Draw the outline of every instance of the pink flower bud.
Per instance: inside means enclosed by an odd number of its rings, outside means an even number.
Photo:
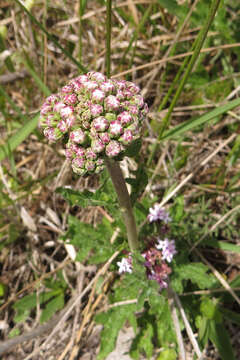
[[[97,132],[103,132],[107,130],[109,126],[109,123],[107,119],[102,116],[96,118],[92,121],[92,125]]]
[[[118,121],[112,121],[110,124],[109,128],[109,132],[111,137],[119,137],[123,132],[123,128],[120,122]]]
[[[84,168],[85,164],[85,160],[83,158],[79,158],[77,157],[73,159],[72,162],[72,166],[79,168]]]
[[[65,121],[66,120],[62,120],[58,123],[57,128],[63,133],[64,133],[68,131],[68,127]]]
[[[71,149],[67,148],[66,150],[65,148],[65,155],[68,160],[71,160],[73,156],[73,151]]]
[[[118,141],[113,140],[109,142],[109,143],[106,147],[105,151],[107,156],[112,157],[110,158],[115,157],[120,154],[121,150],[121,147],[119,143],[118,142]]]
[[[78,99],[76,95],[74,94],[67,94],[69,95],[65,95],[63,99],[64,102],[68,105],[75,105],[77,103]]]
[[[136,95],[134,96],[132,101],[134,105],[139,106],[137,107],[142,108],[144,105],[144,101],[142,96],[140,95]]]
[[[57,94],[54,94],[50,95],[48,98],[47,96],[46,103],[49,104],[54,104],[58,102],[59,100],[59,96]]]
[[[103,107],[101,105],[97,104],[91,104],[90,107],[90,111],[93,117],[94,116],[98,116],[98,115],[102,114],[103,110]]]
[[[44,136],[46,136],[49,140],[54,142],[61,138],[63,135],[59,129],[51,128],[52,127],[48,127],[44,129]]]
[[[85,158],[85,149],[83,147],[79,146],[76,144],[72,144],[70,148],[77,157],[81,158]]]
[[[117,87],[121,90],[125,89],[127,85],[127,82],[124,80],[121,80],[117,81]]]
[[[72,93],[73,89],[73,86],[71,84],[67,84],[69,85],[64,85],[66,86],[62,87],[61,92],[63,94],[68,94]]]
[[[86,121],[86,122],[90,121],[90,120],[92,116],[90,110],[88,109],[89,110],[85,110],[81,115],[81,117],[82,121]],[[88,129],[90,127],[90,123],[89,125]]]
[[[110,80],[106,81],[105,81],[100,84],[100,88],[105,94],[109,94],[113,92],[115,89],[114,83]]]
[[[73,115],[74,111],[73,107],[71,106],[66,106],[66,104],[64,108],[63,106],[60,110],[60,114],[62,118],[67,118],[72,115]]]
[[[99,89],[95,89],[94,91],[93,89],[92,96],[92,100],[98,102],[102,102],[105,97],[105,93],[101,90]]]
[[[98,88],[98,83],[95,81],[88,81],[84,83],[84,85],[85,89],[89,90],[93,90],[97,88]]]
[[[117,120],[124,126],[127,126],[133,122],[133,119],[131,115],[126,111],[124,111],[117,116]]]
[[[58,102],[54,105],[53,110],[55,112],[60,113],[61,110],[67,106],[62,102],[60,101]]]
[[[136,105],[133,105],[129,106],[129,112],[134,115],[137,115],[139,111],[139,109]]]
[[[98,82],[102,82],[106,80],[106,78],[102,73],[98,72],[90,72],[87,74],[90,80],[94,80]]]
[[[126,129],[122,135],[119,139],[119,141],[123,143],[125,145],[129,145],[133,140],[133,135],[131,131],[131,130]]]
[[[120,102],[115,96],[111,95],[109,95],[105,100],[105,107],[106,109],[111,111],[112,110],[116,111],[117,110],[118,110],[120,106]]]
[[[132,94],[139,94],[140,90],[140,88],[138,86],[131,82],[127,82],[127,88],[130,92],[131,91]]]
[[[103,142],[99,139],[94,139],[91,144],[91,146],[92,150],[96,153],[101,153],[105,148],[105,146]]]
[[[90,160],[87,160],[85,164],[85,169],[90,172],[94,171],[95,167],[96,166],[94,161]]]
[[[101,133],[98,135],[100,139],[104,144],[108,144],[109,143],[111,139],[108,133]]]
[[[77,81],[82,84],[86,83],[88,80],[89,80],[87,75],[81,75],[75,79]]]
[[[88,148],[85,153],[86,159],[91,160],[95,160],[97,157],[96,153],[90,148]]]
[[[52,112],[53,109],[52,106],[46,103],[44,103],[41,109],[40,114],[40,115],[44,117],[45,116]]]
[[[65,121],[69,129],[73,126],[76,120],[76,119],[74,115],[71,115],[65,119]]]
[[[69,137],[71,141],[75,142],[76,143],[83,144],[86,140],[86,133],[81,129],[77,129],[71,132]]]

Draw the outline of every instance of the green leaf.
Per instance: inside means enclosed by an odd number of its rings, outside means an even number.
[[[188,263],[190,264],[183,265],[179,265],[175,267],[172,278],[173,278],[172,286],[178,280],[189,280],[193,283],[196,283],[200,289],[211,288],[215,283],[215,279],[213,275],[207,274],[208,268],[207,266],[201,263]]]
[[[158,357],[157,360],[175,360],[177,359],[177,355],[174,349],[165,349],[167,350],[163,350]]]
[[[119,307],[111,309],[106,313],[98,314],[95,318],[96,322],[105,325],[101,333],[101,344],[100,351],[97,357],[98,360],[104,360],[108,354],[114,350],[118,334],[120,330],[128,319],[131,314],[135,312],[136,308],[135,304],[131,305],[126,305]]]
[[[112,227],[109,221],[105,218],[103,218],[102,223],[95,228],[90,224],[87,224],[80,221],[75,217],[70,215],[68,219],[69,229],[63,239],[71,239],[70,243],[78,247],[78,252],[76,260],[81,262],[87,258],[91,250],[93,250],[91,253],[91,263],[100,263],[106,261],[112,254],[112,247],[109,242],[113,231]]]
[[[240,253],[240,246],[235,244],[230,243],[223,241],[218,241],[214,239],[210,239],[209,241],[208,239],[208,245],[212,246],[212,247],[221,249],[225,251],[229,251],[237,253]]]
[[[201,303],[200,308],[200,310],[204,317],[208,318],[206,319],[215,320],[217,323],[221,323],[222,321],[221,313],[219,312],[217,304],[209,298],[204,298]]]
[[[211,322],[210,320],[210,326],[209,337],[216,347],[220,355],[222,360],[236,360],[233,351],[229,335],[225,328],[223,324],[219,324],[212,320]]]
[[[57,311],[62,309],[64,306],[64,293],[62,293],[52,299],[47,303],[45,307],[42,311],[40,319],[40,323],[43,323],[49,320]]]
[[[225,318],[233,323],[237,325],[240,325],[240,314],[225,308],[221,307],[220,309],[223,316]]]

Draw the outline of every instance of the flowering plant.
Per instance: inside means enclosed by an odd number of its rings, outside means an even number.
[[[92,173],[99,173],[104,169],[104,157],[116,158],[124,154],[129,146],[141,136],[141,128],[144,117],[148,111],[147,105],[140,94],[140,89],[134,83],[122,80],[107,79],[107,77],[98,72],[89,72],[85,75],[81,75],[70,81],[67,85],[63,86],[59,92],[48,97],[42,106],[41,111],[40,125],[43,129],[45,136],[52,142],[61,139],[65,139],[66,147],[65,153],[66,157],[71,163],[73,171],[79,175],[88,175]]]

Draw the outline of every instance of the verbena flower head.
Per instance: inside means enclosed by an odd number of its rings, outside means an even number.
[[[149,210],[148,220],[151,222],[160,221],[158,220],[162,221],[167,224],[168,223],[172,220],[167,211],[158,204],[153,204],[155,205],[151,208]]]
[[[163,240],[158,239],[158,243],[156,246],[157,249],[162,251],[162,259],[165,260],[170,263],[172,261],[173,257],[177,252],[175,246],[175,242],[174,240],[170,240],[170,241],[166,238]]]
[[[156,240],[149,242],[147,248],[143,251],[142,255],[145,260],[143,264],[146,270],[146,275],[149,280],[157,281],[161,290],[168,286],[168,277],[171,272],[171,269],[166,262],[170,263],[177,252],[175,248],[175,244],[174,240],[170,240],[170,242],[167,238],[163,240],[157,239],[157,244]],[[121,274],[127,272],[132,274],[132,260],[131,256],[127,256],[129,257],[122,258],[121,262],[116,262],[119,268],[118,272]]]
[[[73,171],[80,175],[86,175],[100,172],[103,168],[103,161],[104,157],[116,158],[118,156],[124,154],[127,149],[134,141],[140,137],[140,131],[143,120],[148,111],[147,105],[140,94],[140,88],[131,82],[120,80],[107,79],[104,75],[98,72],[90,72],[72,80],[62,88],[59,92],[48,97],[45,101],[41,108],[40,125],[43,129],[44,134],[49,140],[54,142],[64,138],[66,145],[66,156],[72,164]]]

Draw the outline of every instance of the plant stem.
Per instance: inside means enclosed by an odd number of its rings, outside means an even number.
[[[107,0],[107,10],[106,29],[106,74],[108,78],[110,77],[111,67],[111,24],[112,0]]]
[[[83,32],[82,25],[82,14],[83,16],[82,12],[83,8],[82,0],[79,0],[79,29],[78,27],[79,38],[78,47],[79,45],[78,52],[78,59],[81,64],[82,58],[82,36]]]
[[[107,159],[106,157],[105,161],[107,168],[112,180],[115,189],[117,194],[121,212],[124,220],[127,232],[128,241],[130,249],[133,253],[137,249],[139,244],[138,241],[137,229],[135,220],[132,207],[130,197],[126,185],[123,175],[118,162],[112,159]]]

